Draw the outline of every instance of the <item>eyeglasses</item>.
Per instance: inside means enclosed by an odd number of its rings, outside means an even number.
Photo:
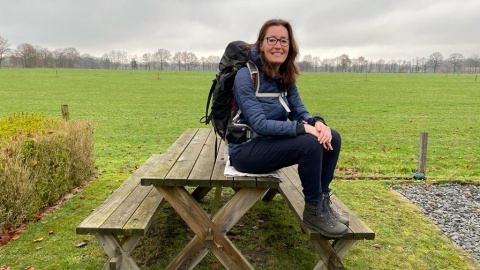
[[[270,46],[274,46],[278,43],[276,42],[280,42],[280,45],[284,47],[290,46],[289,45],[289,39],[283,38],[278,39],[274,37],[267,37],[263,39],[266,40],[267,40],[267,44],[272,45]]]

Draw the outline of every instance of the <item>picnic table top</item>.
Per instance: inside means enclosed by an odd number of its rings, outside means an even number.
[[[278,178],[270,177],[225,177],[224,172],[225,166],[227,161],[223,154],[225,145],[221,139],[218,139],[219,145],[218,157],[215,161],[215,152],[216,148],[215,137],[215,132],[210,128],[192,128],[186,130],[162,156],[163,162],[155,169],[143,176],[141,181],[142,185],[167,186],[187,186],[214,187],[218,186],[229,187],[247,187],[278,188],[280,181]]]

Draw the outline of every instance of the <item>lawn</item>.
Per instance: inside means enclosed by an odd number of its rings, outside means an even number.
[[[298,85],[304,102],[311,113],[322,115],[330,126],[342,134],[343,142],[335,186],[335,193],[378,234],[376,240],[358,243],[347,256],[345,261],[348,269],[475,269],[475,261],[456,247],[412,205],[406,202],[390,189],[390,185],[408,183],[417,168],[419,134],[425,132],[429,133],[426,176],[429,183],[451,181],[462,183],[480,183],[480,168],[478,158],[480,154],[480,83],[475,81],[475,75],[431,74],[398,74],[306,73],[299,78]],[[105,261],[103,250],[92,236],[75,235],[75,227],[138,167],[153,153],[162,153],[188,127],[205,127],[198,122],[205,110],[206,99],[214,73],[204,72],[163,72],[151,71],[47,69],[0,69],[0,118],[19,111],[40,112],[52,117],[61,117],[61,104],[68,104],[71,119],[91,120],[96,126],[95,143],[96,164],[98,177],[76,196],[39,222],[30,224],[20,238],[0,248],[0,266],[7,265],[17,270],[33,266],[37,269],[99,269]],[[250,229],[262,220],[258,230],[245,229],[238,233],[249,237],[239,239],[236,244],[254,264],[265,269],[306,269],[314,267],[316,255],[293,220],[288,218],[288,207],[278,198],[270,204],[258,203],[242,222]],[[186,225],[172,214],[169,206],[165,204],[165,212],[160,215],[147,237],[141,241],[135,257],[147,269],[160,269],[188,239]],[[168,237],[160,236],[172,221],[179,226]],[[216,259],[208,256],[198,269],[211,269]],[[75,244],[88,239],[88,244],[83,248],[76,248]],[[32,241],[43,237],[42,243]]]

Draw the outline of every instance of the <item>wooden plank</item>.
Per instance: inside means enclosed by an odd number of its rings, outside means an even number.
[[[224,173],[226,162],[226,160],[224,154],[225,149],[226,145],[223,140],[219,140],[221,141],[219,149],[219,153],[216,160],[211,179],[211,186],[213,187],[220,186],[229,187],[233,187],[233,179],[225,176]]]
[[[199,129],[195,135],[190,141],[175,163],[172,166],[168,173],[165,177],[163,185],[172,186],[184,186],[187,184],[187,180],[193,168],[208,137],[210,130],[208,129]],[[209,177],[208,180],[209,183]]]
[[[366,239],[367,240],[371,240],[375,239],[375,233],[359,218],[346,206],[334,195],[332,195],[331,198],[333,207],[349,213],[349,229],[352,231],[353,235],[353,239],[358,240]]]
[[[299,180],[297,171],[295,166],[281,169],[283,182],[280,185],[279,191],[282,195],[294,214],[294,215],[303,227],[304,231],[311,240],[320,239],[328,239],[316,231],[309,228],[303,225],[304,196],[302,192],[302,188],[300,180]],[[350,221],[349,232],[341,239],[353,239],[357,240],[364,239],[371,240],[375,238],[375,233],[349,209],[334,195],[331,195],[332,204],[334,208],[348,212]]]
[[[123,235],[145,235],[153,220],[153,218],[159,210],[163,199],[161,195],[156,189],[152,187],[147,187],[151,189],[146,197],[123,227]]]
[[[304,196],[299,191],[292,180],[295,176],[296,172],[292,170],[291,166],[281,170],[281,177],[282,181],[279,187],[279,191],[280,193],[291,210],[296,219],[301,223],[303,223],[302,219],[303,219],[304,200]]]
[[[255,187],[257,186],[256,179],[255,177],[233,177],[233,186],[236,187]]]
[[[149,186],[140,186],[140,179],[135,179],[138,183],[137,187],[132,192],[129,196],[122,201],[118,202],[112,202],[119,204],[119,206],[100,227],[99,229],[103,234],[110,233],[118,235],[132,235],[133,231],[124,229],[125,225],[130,219],[144,201],[153,188]],[[140,210],[145,212],[140,215],[143,215],[145,219],[144,225],[147,225],[152,218],[157,209],[158,208],[149,208],[147,209],[143,208]],[[162,161],[162,156],[158,155],[149,169],[152,169],[159,165]],[[136,227],[136,235],[145,235],[147,227]]]
[[[139,179],[153,166],[155,166],[156,162],[161,159],[160,158],[161,155],[153,155],[141,166],[118,188],[98,207],[84,220],[77,226],[76,231],[77,234],[81,234],[96,233],[99,228],[112,213],[116,210],[119,205],[114,203],[123,201],[140,183]]]
[[[137,209],[140,204],[141,204],[152,188],[138,185],[129,195],[129,196],[122,201],[113,201],[112,203],[118,205],[117,209],[111,214],[99,228],[103,234],[111,233],[117,235],[123,234],[123,228],[132,215]],[[136,180],[139,181],[139,179]]]
[[[206,179],[210,180],[213,172],[214,167],[215,163],[215,140],[216,134],[212,129],[203,147],[187,181],[189,186],[199,186],[210,187],[211,184],[209,180],[206,184]]]
[[[141,184],[144,185],[150,185],[154,184],[162,185],[165,177],[169,172],[179,157],[183,152],[199,129],[187,129],[168,149],[163,155],[163,162],[153,170],[143,176],[142,175]]]
[[[281,180],[277,178],[273,177],[257,177],[257,187],[262,187],[276,189],[279,187]]]

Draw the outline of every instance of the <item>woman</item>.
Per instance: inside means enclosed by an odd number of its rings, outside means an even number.
[[[339,215],[331,207],[329,184],[332,180],[339,155],[341,144],[340,134],[328,127],[320,116],[312,117],[307,111],[300,98],[296,84],[296,77],[300,73],[294,62],[298,54],[298,48],[294,38],[291,25],[283,20],[273,19],[266,22],[260,29],[256,43],[249,48],[249,59],[255,63],[259,70],[260,82],[260,93],[285,93],[280,97],[266,97],[256,96],[251,74],[246,67],[239,70],[236,76],[234,85],[235,109],[241,111],[240,117],[235,122],[246,124],[259,136],[242,143],[229,144],[229,153],[232,166],[240,172],[253,173],[267,173],[287,166],[298,164],[298,171],[302,184],[305,197],[305,209],[303,215],[304,223],[308,226],[326,236],[335,238],[345,235],[348,230],[348,219]]]

